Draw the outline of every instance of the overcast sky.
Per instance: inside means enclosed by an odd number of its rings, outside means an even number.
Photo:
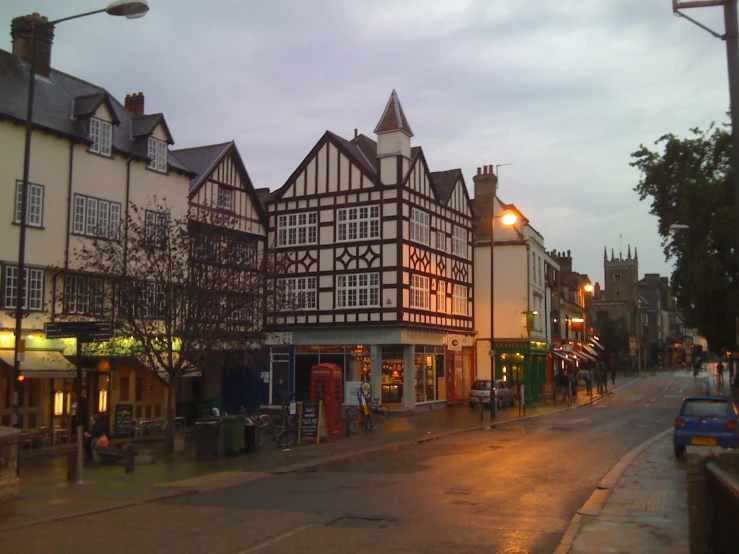
[[[640,176],[630,165],[630,153],[671,131],[684,137],[691,127],[727,121],[728,91],[724,43],[687,21],[673,16],[669,0],[149,0],[149,15],[133,22],[103,14],[58,25],[52,56],[53,67],[103,86],[121,101],[128,92],[144,92],[147,113],[163,112],[178,148],[235,140],[256,187],[279,188],[327,129],[350,139],[355,128],[371,137],[392,89],[396,89],[414,134],[412,145],[423,147],[431,171],[461,168],[472,196],[472,177],[482,164],[513,164],[499,168],[501,201],[516,204],[545,239],[546,249],[572,250],[574,269],[603,282],[603,246],[626,253],[628,243],[639,248],[640,275],[653,271],[667,276],[672,270],[664,260],[654,218],[633,190]],[[107,0],[0,0],[0,19],[7,23],[0,48],[11,50],[10,23],[13,17],[36,11],[52,20],[104,7]],[[686,13],[723,33],[722,8],[699,8]]]

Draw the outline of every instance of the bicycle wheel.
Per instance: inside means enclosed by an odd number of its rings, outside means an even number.
[[[360,425],[357,418],[355,417],[356,418],[352,418],[349,422],[349,429],[352,434],[358,434],[360,429]]]
[[[270,416],[266,414],[260,414],[256,420],[261,435],[266,436],[270,435],[273,431],[274,427],[274,422]]]
[[[385,419],[389,419],[391,416],[391,411],[389,407],[382,405],[378,405],[376,411],[380,418]]]
[[[297,441],[297,432],[295,429],[287,428],[280,433],[276,440],[278,447],[283,448],[288,448],[294,445]]]
[[[372,431],[376,430],[379,426],[379,418],[375,416],[371,413],[366,420],[366,425],[369,430]]]

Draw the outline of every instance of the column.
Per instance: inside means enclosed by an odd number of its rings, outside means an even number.
[[[370,375],[370,382],[372,389],[373,398],[382,398],[382,350],[380,345],[372,345],[370,348],[371,366]]]
[[[403,382],[404,386],[403,401],[404,408],[409,409],[413,409],[415,406],[415,387],[416,383],[415,374],[415,345],[403,345],[403,355],[404,363]]]

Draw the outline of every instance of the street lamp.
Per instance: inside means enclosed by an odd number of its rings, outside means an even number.
[[[514,225],[518,218],[517,214],[512,210],[506,208],[500,216],[494,216],[496,195],[494,193],[492,202],[493,204],[491,214],[490,275],[490,338],[491,378],[491,398],[490,403],[491,417],[495,417],[497,406],[493,384],[495,380],[495,361],[494,338],[494,306],[493,302],[494,294],[494,256],[495,252],[494,248],[495,234],[495,219],[500,219],[503,224],[508,226]],[[512,165],[510,164],[499,164],[502,165]],[[500,166],[496,165],[496,169]]]
[[[25,342],[22,338],[22,326],[26,287],[25,269],[25,248],[27,221],[27,197],[30,169],[31,143],[33,127],[33,118],[38,32],[42,28],[55,25],[55,24],[104,12],[114,16],[122,16],[128,19],[135,19],[145,16],[149,9],[147,0],[116,0],[105,8],[51,21],[36,21],[33,26],[29,72],[29,79],[27,105],[22,183],[19,196],[21,205],[19,227],[19,249],[17,269],[17,288],[15,318],[14,374],[12,381],[12,395],[13,409],[11,419],[11,426],[20,426],[18,399],[18,381],[21,374],[20,365],[24,358]],[[78,405],[81,397],[81,383],[77,383],[76,397]]]

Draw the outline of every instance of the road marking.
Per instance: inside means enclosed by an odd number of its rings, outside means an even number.
[[[297,534],[305,530],[314,526],[316,524],[308,524],[297,528],[291,531],[284,533],[252,547],[244,550],[239,551],[237,554],[246,554],[260,550],[268,546],[276,543],[284,539]]]

